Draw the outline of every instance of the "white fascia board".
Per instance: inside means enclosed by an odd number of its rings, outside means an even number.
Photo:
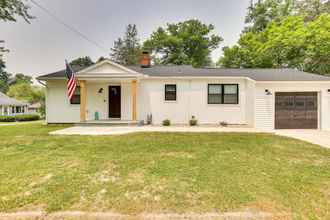
[[[321,84],[326,83],[330,83],[330,81],[256,81],[256,83],[269,83],[267,84],[276,83],[323,83]]]
[[[174,76],[168,76],[170,77],[164,76],[148,76],[147,79],[244,79],[248,80],[252,82],[256,82],[256,81],[248,77],[241,77],[219,76],[178,76],[180,77]]]

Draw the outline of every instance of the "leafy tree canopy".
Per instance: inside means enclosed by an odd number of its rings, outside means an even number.
[[[45,95],[44,88],[30,85],[32,84],[24,83],[21,83],[10,86],[8,93],[7,91],[7,95],[14,98],[18,100],[26,101],[30,103],[42,102],[43,104],[45,97]]]
[[[34,83],[32,81],[32,77],[27,75],[21,74],[23,73],[20,73],[16,74],[13,78],[9,80],[9,84],[11,85],[15,84],[19,84],[24,83],[30,84]]]
[[[211,60],[210,56],[212,51],[217,48],[223,39],[219,36],[211,33],[214,29],[214,25],[207,25],[198,20],[193,19],[182,22],[170,24],[168,24],[165,28],[159,27],[144,44],[144,49],[148,50],[156,57],[153,59],[162,64],[171,64],[182,65],[184,64],[196,66],[206,66],[211,64]]]
[[[71,65],[76,66],[87,67],[92,65],[95,63],[92,60],[89,56],[84,56],[86,57],[80,57],[70,62]]]
[[[0,21],[10,21],[15,22],[17,21],[17,17],[22,17],[25,21],[29,23],[31,19],[35,18],[29,14],[30,5],[29,7],[25,2],[25,0],[0,0]]]
[[[268,24],[274,21],[278,22],[287,17],[291,15],[297,16],[302,16],[305,22],[314,20],[320,15],[324,13],[330,13],[330,1],[324,1],[322,4],[321,0],[259,0],[255,2],[252,0],[251,5],[248,9],[248,12],[245,21],[246,25],[245,32],[251,31],[256,32],[262,31],[266,28]]]
[[[224,55],[219,61],[219,65],[230,68],[234,67],[237,68],[286,68],[288,67],[321,74],[325,74],[330,73],[330,14],[322,14],[316,20],[305,24],[303,16],[290,16],[282,21],[274,21],[268,25],[264,31],[256,33],[254,32],[247,32],[242,35],[237,45],[231,48],[227,47],[223,48]]]
[[[330,1],[320,0],[297,0],[295,1],[294,14],[302,16],[306,22],[315,20],[316,18],[322,14],[326,13],[330,14]]]
[[[139,60],[141,53],[141,48],[140,41],[138,37],[138,33],[137,28],[135,24],[130,24],[126,27],[126,31],[125,34],[123,38],[119,38],[114,42],[114,46],[111,50],[111,52],[110,56],[113,61],[120,64],[125,65],[135,65],[139,64]]]
[[[4,61],[0,59],[0,92],[5,93],[6,93],[9,87],[9,80],[11,76],[10,74],[5,71],[5,66],[6,68]]]
[[[256,32],[264,30],[269,23],[273,21],[279,21],[290,14],[293,8],[293,0],[259,0],[255,3],[251,2],[247,15],[245,19],[245,24],[246,22],[247,26],[245,30],[246,32],[251,31]]]

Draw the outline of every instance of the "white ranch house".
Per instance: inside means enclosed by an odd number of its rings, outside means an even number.
[[[87,123],[92,122],[119,121],[134,122],[147,120],[152,115],[152,124],[161,124],[164,119],[170,119],[172,124],[187,124],[193,115],[198,119],[199,124],[218,124],[223,121],[229,124],[242,125],[264,130],[281,129],[291,129],[304,128],[330,130],[330,78],[291,69],[231,69],[209,68],[194,68],[190,66],[150,66],[147,61],[141,66],[124,66],[114,63],[109,60],[105,60],[86,68],[74,67],[79,88],[71,101],[67,99],[66,78],[65,70],[41,76],[38,79],[46,82],[46,117],[47,123]]]

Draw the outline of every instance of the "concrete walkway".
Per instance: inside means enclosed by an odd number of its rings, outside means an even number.
[[[131,133],[142,132],[232,132],[255,133],[274,133],[277,135],[289,137],[309,142],[323,147],[330,148],[330,131],[310,130],[287,130],[265,131],[252,128],[242,128],[222,127],[212,126],[214,127],[206,126],[205,127],[201,126],[192,127],[186,126],[171,126],[167,127],[159,126],[143,126],[141,127],[131,126],[75,126],[64,129],[50,132],[51,135],[91,135],[95,136],[102,135],[122,135]]]
[[[312,143],[323,147],[330,148],[330,131],[312,130],[303,130],[296,129],[292,130],[277,130],[276,129],[275,134],[288,137],[294,138]]]
[[[252,128],[241,128],[219,127],[207,127],[199,126],[193,127],[185,126],[179,127],[181,126],[171,126],[167,127],[159,126],[143,126],[141,127],[131,126],[75,126],[68,128],[51,132],[49,133],[52,135],[121,135],[130,133],[141,132],[246,132],[250,133],[263,132],[263,131]]]

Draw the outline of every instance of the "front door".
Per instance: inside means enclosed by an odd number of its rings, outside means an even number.
[[[121,87],[119,86],[109,86],[109,118],[121,118]]]

